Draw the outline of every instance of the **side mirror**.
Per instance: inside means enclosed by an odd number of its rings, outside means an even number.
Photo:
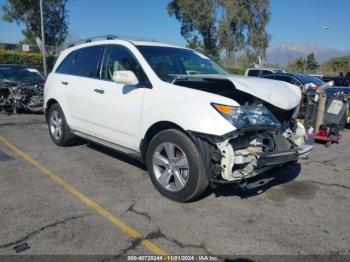
[[[124,71],[114,71],[113,74],[112,79],[114,82],[129,85],[135,85],[139,84],[139,82],[134,72],[125,70],[126,71],[122,70]]]

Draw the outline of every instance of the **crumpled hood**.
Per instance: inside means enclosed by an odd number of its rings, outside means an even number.
[[[255,77],[228,76],[227,78],[234,84],[237,89],[243,92],[248,93],[275,106],[285,110],[289,110],[296,107],[300,103],[301,99],[301,91],[299,87],[282,81],[273,80]]]
[[[234,85],[236,89],[254,96],[275,106],[285,110],[289,110],[294,108],[300,103],[301,99],[301,91],[299,87],[282,81],[273,80],[262,78],[254,77],[250,77],[231,75],[198,74],[189,76],[184,74],[184,78],[196,78],[219,79],[225,79],[231,81]]]

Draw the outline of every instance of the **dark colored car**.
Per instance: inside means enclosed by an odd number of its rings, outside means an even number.
[[[303,87],[308,84],[312,84],[316,86],[320,86],[324,84],[325,82],[320,79],[319,78],[303,74],[295,73],[276,73],[274,74],[267,75],[265,76],[261,76],[264,78],[273,79],[282,81],[286,82],[299,86],[299,87]]]
[[[12,64],[0,64],[0,111],[4,111],[16,113],[19,111],[41,112],[43,109],[43,88],[45,79],[38,70],[28,66]]]
[[[336,96],[340,94],[350,94],[350,87],[330,87],[325,90],[325,91],[327,95],[327,98],[330,98]]]
[[[264,68],[248,68],[245,72],[245,76],[259,77],[261,76],[268,75],[276,73],[283,73],[285,72],[281,69],[275,68],[276,69]]]
[[[350,87],[350,72],[348,72],[344,75],[346,76],[341,75],[337,77],[330,77],[324,76],[322,79],[325,81],[334,81],[334,85],[342,87],[342,86],[346,87]]]
[[[315,96],[317,95],[315,91],[316,90],[325,83],[325,82],[316,77],[311,76],[303,74],[295,73],[276,73],[271,75],[261,76],[264,78],[272,79],[287,82],[299,86],[303,93],[302,100],[300,106],[299,117],[306,118],[314,118],[310,117],[316,109]]]
[[[23,65],[11,64],[0,64],[0,81],[30,82],[44,82],[44,78],[38,70],[28,66]]]

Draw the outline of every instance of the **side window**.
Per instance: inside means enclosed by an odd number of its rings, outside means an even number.
[[[77,53],[77,51],[73,51],[64,59],[58,67],[56,71],[56,73],[67,74],[71,74],[72,66],[74,62],[75,57]]]
[[[134,72],[139,81],[140,85],[149,86],[151,85],[146,75],[138,62],[130,50],[123,46],[115,45],[110,45],[106,47],[106,50],[104,55],[104,59],[102,63],[101,78],[105,80],[111,80],[114,71],[123,70],[128,70]]]
[[[98,75],[98,70],[100,59],[102,55],[104,48],[104,46],[90,46],[92,47],[88,47],[80,49],[79,49],[73,63],[71,74],[79,76],[95,78],[98,78],[99,74]]]
[[[249,70],[248,75],[249,76],[255,76],[259,75],[259,70]]]

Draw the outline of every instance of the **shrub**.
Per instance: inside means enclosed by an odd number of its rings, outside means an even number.
[[[226,68],[227,71],[233,74],[238,75],[244,75],[245,71],[245,69],[237,68]]]
[[[43,71],[43,63],[41,54],[35,53],[31,53],[16,51],[8,51],[0,50],[0,64],[21,64],[30,66],[37,69],[41,71]],[[52,55],[48,55],[47,58],[47,63],[48,71],[51,71],[57,58],[57,57]]]

